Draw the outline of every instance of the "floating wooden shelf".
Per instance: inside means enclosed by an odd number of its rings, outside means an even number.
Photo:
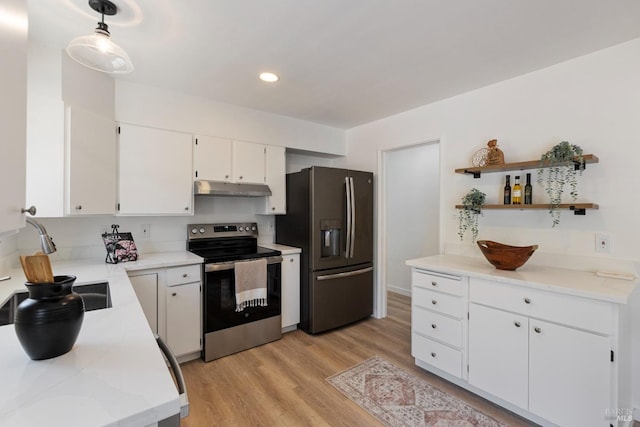
[[[552,163],[541,165],[540,160],[534,160],[532,161],[527,161],[480,167],[471,167],[455,169],[455,173],[466,174],[470,174],[474,176],[474,178],[480,178],[482,173],[489,173],[510,171],[517,170],[522,170],[546,168],[550,167],[567,165],[565,164]],[[583,155],[584,164],[597,163],[599,162],[598,157],[592,154]],[[579,163],[573,162],[577,165]]]
[[[498,210],[496,209],[523,210],[530,210],[539,209],[550,210],[552,205],[546,204],[534,204],[526,205],[522,204],[518,205],[510,204],[506,205],[502,204],[489,204],[482,206],[482,209],[491,209]],[[585,215],[587,209],[591,209],[595,210],[599,209],[599,205],[594,203],[567,203],[559,205],[559,209],[568,209],[574,211],[574,215]],[[464,209],[463,205],[455,205],[456,209]]]

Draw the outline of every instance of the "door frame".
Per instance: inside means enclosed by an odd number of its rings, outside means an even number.
[[[377,233],[376,246],[377,250],[376,261],[376,286],[374,296],[374,309],[373,316],[377,318],[383,318],[387,316],[387,300],[386,277],[387,270],[385,261],[386,259],[386,245],[387,241],[386,230],[386,196],[385,192],[387,175],[387,155],[393,152],[424,145],[439,144],[439,193],[440,215],[438,225],[439,231],[438,242],[439,252],[442,253],[443,247],[442,210],[442,200],[443,194],[442,190],[443,150],[442,138],[426,138],[421,141],[378,150],[377,161],[378,178],[376,195],[377,197],[377,206],[376,210],[377,214],[376,229]]]

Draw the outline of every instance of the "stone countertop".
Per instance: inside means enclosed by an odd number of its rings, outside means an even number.
[[[139,261],[113,265],[91,261],[53,263],[54,275],[76,275],[76,285],[105,281],[109,282],[113,307],[85,313],[82,329],[72,350],[66,354],[55,358],[41,361],[31,361],[18,342],[13,325],[0,326],[0,364],[3,368],[2,385],[0,389],[0,424],[14,427],[29,426],[145,426],[179,413],[180,405],[177,389],[127,276],[127,271],[202,263],[202,259],[188,252],[142,254]],[[0,283],[0,301],[6,301],[16,292],[23,291],[25,279],[21,269],[11,271],[12,280]]]
[[[445,273],[469,276],[510,284],[610,302],[626,305],[638,282],[637,278],[633,281],[600,277],[593,272],[557,268],[531,264],[526,264],[515,271],[498,270],[483,258],[479,258],[453,255],[437,255],[427,257],[407,260],[406,265],[417,268]]]
[[[262,243],[258,245],[269,249],[271,249],[280,251],[283,255],[290,255],[294,254],[301,253],[301,249],[296,247],[293,247],[275,243]]]

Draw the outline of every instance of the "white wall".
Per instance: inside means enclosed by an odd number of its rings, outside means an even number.
[[[385,266],[386,288],[410,296],[411,284],[410,268],[405,265],[405,260],[439,253],[439,143],[428,143],[390,151],[384,153],[384,173],[380,184],[385,186],[384,196],[385,236],[384,260]]]
[[[218,102],[153,87],[116,80],[116,121],[146,126],[261,143],[303,150],[339,155],[345,155],[345,134],[344,130],[265,112]]]
[[[519,245],[538,244],[539,248],[529,262],[588,270],[606,269],[633,272],[640,276],[640,236],[637,162],[640,157],[640,38],[626,43],[500,83],[373,122],[347,131],[347,157],[340,165],[377,171],[377,151],[403,143],[407,145],[423,140],[441,139],[441,220],[445,252],[482,256],[468,236],[462,244],[457,235],[458,220],[452,218],[453,208],[470,188],[475,187],[487,193],[488,203],[500,203],[505,173],[486,174],[479,180],[453,173],[454,169],[470,165],[473,154],[491,139],[497,138],[508,162],[537,159],[557,142],[567,140],[598,156],[601,163],[589,166],[580,180],[580,200],[598,203],[601,209],[587,212],[586,216],[574,216],[568,211],[563,211],[560,225],[552,229],[551,217],[544,211],[485,211],[480,220],[479,237]],[[640,409],[640,307],[632,306],[633,405]],[[596,254],[594,241],[597,230],[610,234],[613,243],[611,254]],[[544,190],[534,184],[534,202],[545,203]]]
[[[534,160],[561,140],[567,140],[598,156],[601,163],[589,166],[580,181],[581,200],[600,203],[600,210],[587,212],[587,216],[574,216],[568,211],[563,212],[560,225],[552,229],[551,217],[544,211],[486,211],[480,221],[480,237],[515,244],[539,244],[539,248],[531,262],[556,263],[580,268],[584,266],[613,265],[617,268],[629,268],[629,263],[618,263],[617,259],[640,260],[639,230],[635,219],[640,208],[640,200],[632,189],[637,181],[636,163],[640,155],[640,121],[636,118],[640,107],[640,38],[628,43],[569,61],[558,65],[368,124],[347,131],[347,156],[344,162],[347,166],[377,171],[377,150],[397,145],[403,141],[408,145],[425,139],[440,139],[442,160],[441,187],[443,191],[441,211],[445,251],[479,254],[479,250],[467,239],[461,244],[457,235],[457,220],[452,218],[453,207],[470,188],[475,187],[487,193],[488,203],[499,203],[505,174],[485,174],[480,180],[454,173],[454,169],[470,165],[473,153],[484,146],[489,139],[497,138],[507,161]],[[594,242],[596,230],[611,234],[613,246],[611,255],[595,253]],[[534,189],[534,202],[544,202],[544,190],[535,184]],[[589,262],[578,265],[576,256],[589,258]]]

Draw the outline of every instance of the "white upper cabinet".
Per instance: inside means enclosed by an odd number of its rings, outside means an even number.
[[[231,173],[232,141],[228,139],[206,136],[198,136],[194,138],[193,153],[194,151],[194,180],[206,180],[226,182],[230,182],[232,178]]]
[[[70,59],[65,52],[49,49],[34,43],[29,45],[28,60],[27,158],[26,197],[27,204],[37,206],[37,216],[52,217],[105,214],[114,215],[116,202],[116,139],[113,112],[114,85],[111,77],[83,66]]]
[[[68,107],[65,112],[66,116],[65,125],[65,215],[76,215],[114,214],[116,201],[116,129],[115,124],[112,120],[82,109]]]
[[[120,215],[192,215],[193,194],[191,134],[124,124],[120,124],[118,151],[119,170],[118,183],[118,202]]]
[[[0,131],[0,139],[2,146],[2,155],[0,155],[0,179],[3,184],[2,196],[0,200],[0,233],[24,227],[24,216],[20,210],[25,207],[26,128],[27,82],[27,6],[25,0],[9,0],[4,2],[3,6],[24,19],[24,29],[11,25],[0,25],[0,49],[3,55],[3,63],[0,67]]]
[[[272,191],[272,196],[265,197],[265,206],[263,214],[286,214],[286,155],[284,147],[274,146],[266,146],[266,183]]]
[[[238,141],[233,141],[233,166],[232,170],[234,183],[250,183],[265,184],[265,158],[266,152],[265,145],[250,142]]]
[[[194,140],[194,169],[193,174],[194,180],[207,180],[223,182],[265,184],[265,166],[266,146],[262,144],[208,136],[197,136]]]

